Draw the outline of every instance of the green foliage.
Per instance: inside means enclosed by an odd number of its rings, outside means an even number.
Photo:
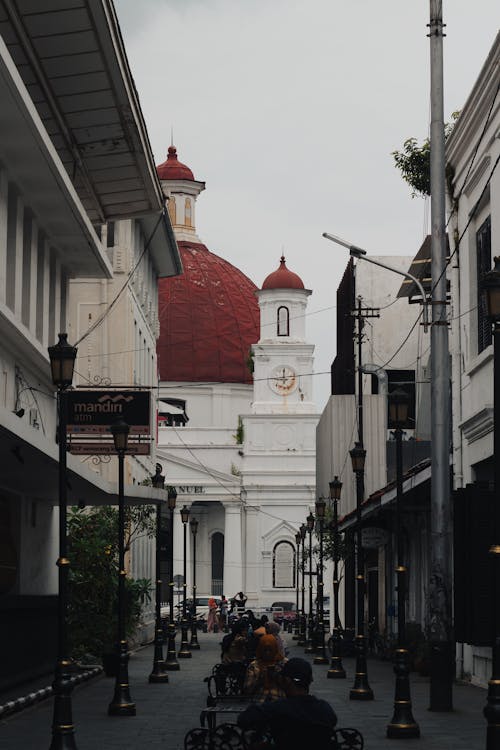
[[[429,138],[425,139],[422,145],[418,145],[416,138],[409,138],[404,142],[402,151],[394,151],[391,155],[393,156],[396,166],[400,171],[404,180],[409,184],[412,189],[412,198],[417,195],[428,196],[431,194],[430,176],[430,159],[431,151]],[[449,136],[453,129],[454,121],[459,117],[459,112],[453,112],[452,117],[453,123],[449,123],[445,124],[444,129],[445,141]]]
[[[118,555],[118,510],[110,506],[70,509],[68,516],[68,554],[70,561],[68,623],[72,658],[80,658],[86,654],[98,658],[105,651],[111,650],[116,639],[117,627]],[[128,637],[134,633],[140,621],[143,602],[150,600],[151,580],[125,578],[125,591],[126,631]],[[146,508],[127,508],[127,544],[140,533],[147,533],[151,523]]]
[[[244,430],[243,421],[240,415],[238,418],[238,424],[236,433],[234,437],[235,437],[237,445],[238,444],[243,444],[244,440]]]

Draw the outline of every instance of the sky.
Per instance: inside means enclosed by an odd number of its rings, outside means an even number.
[[[307,337],[315,346],[314,397],[320,410],[329,396],[331,362],[335,358],[336,291],[348,260],[348,251],[322,238],[323,231],[335,233],[374,254],[414,256],[428,231],[430,207],[425,199],[411,197],[411,191],[395,167],[392,153],[410,136],[422,141],[428,136],[430,123],[429,0],[149,0],[114,0],[156,163],[164,162],[172,135],[179,157],[207,187],[197,200],[196,215],[197,233],[210,250],[236,265],[260,287],[265,277],[278,267],[283,252],[289,266],[313,292],[308,304]],[[498,32],[500,13],[498,0],[444,0],[444,103],[445,121],[464,105]]]

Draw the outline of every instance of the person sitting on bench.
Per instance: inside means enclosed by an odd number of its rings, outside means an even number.
[[[280,678],[286,697],[278,700],[251,705],[239,715],[237,722],[242,729],[264,730],[267,728],[272,736],[275,750],[302,750],[313,745],[315,750],[327,750],[333,747],[332,738],[337,721],[337,717],[330,704],[309,694],[309,686],[313,679],[311,665],[302,658],[292,658],[282,667]]]

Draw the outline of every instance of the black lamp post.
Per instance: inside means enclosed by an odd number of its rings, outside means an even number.
[[[185,504],[181,510],[181,516],[183,527],[183,598],[182,609],[181,632],[181,642],[180,649],[178,653],[178,658],[192,658],[192,654],[189,648],[188,635],[188,623],[186,603],[187,593],[187,525],[189,520],[190,510]]]
[[[316,515],[319,526],[319,564],[317,570],[317,601],[318,621],[317,625],[318,629],[318,637],[316,641],[315,655],[313,661],[314,664],[327,664],[328,660],[325,653],[324,611],[323,595],[324,591],[323,564],[323,540],[324,526],[323,528],[326,506],[326,501],[322,498],[318,498],[315,503]]]
[[[330,668],[327,673],[327,678],[338,679],[343,679],[347,676],[342,664],[341,655],[340,621],[339,614],[339,581],[338,572],[339,550],[338,517],[338,501],[339,503],[342,487],[342,483],[336,475],[333,480],[329,483],[330,493],[330,497],[333,507],[333,554],[334,560],[333,583],[334,613],[334,621],[332,633],[332,644]]]
[[[296,547],[296,563],[295,567],[296,571],[296,614],[294,626],[294,631],[293,640],[299,640],[300,636],[300,620],[299,597],[299,582],[300,562],[300,558],[299,551],[300,553],[301,535],[299,530],[295,535]]]
[[[132,716],[136,714],[136,708],[131,699],[129,688],[128,663],[129,658],[125,624],[125,559],[124,529],[125,523],[124,492],[124,458],[128,443],[129,426],[124,420],[119,420],[111,426],[115,449],[118,455],[119,471],[119,515],[118,519],[119,551],[118,600],[118,666],[115,684],[114,697],[108,708],[108,715],[121,716]]]
[[[60,333],[58,343],[48,348],[53,383],[57,388],[59,465],[58,472],[59,506],[59,556],[57,561],[58,571],[58,626],[57,659],[53,684],[54,702],[51,750],[76,750],[72,717],[71,686],[69,668],[71,663],[68,653],[67,618],[69,562],[67,555],[67,487],[66,481],[67,425],[67,416],[66,389],[72,384],[74,365],[78,349],[68,344],[66,333]]]
[[[170,538],[169,561],[169,573],[170,577],[169,584],[169,613],[168,634],[167,657],[165,663],[165,668],[169,671],[179,671],[180,666],[177,660],[175,640],[176,632],[174,617],[174,592],[173,569],[173,551],[174,529],[174,513],[176,505],[177,493],[174,487],[169,487],[167,504],[170,512]]]
[[[401,519],[403,488],[402,429],[407,422],[408,416],[408,395],[401,389],[397,389],[390,394],[389,409],[389,421],[395,429],[396,445],[396,497],[395,520],[395,534],[397,549],[397,562],[396,571],[397,579],[398,647],[396,651],[394,669],[396,677],[394,707],[393,717],[387,728],[387,738],[405,738],[420,737],[419,727],[412,714],[412,709],[409,676],[409,655],[406,645],[405,625],[406,613],[406,575],[407,569],[404,564],[403,537],[401,527]]]
[[[307,640],[306,645],[304,650],[306,654],[314,653],[314,641],[313,643],[314,631],[313,604],[313,587],[312,578],[313,574],[312,567],[312,534],[315,524],[315,520],[314,516],[311,512],[306,519],[306,526],[309,537],[309,569],[308,573],[309,577],[309,606],[308,617]]]
[[[192,597],[192,608],[191,631],[191,638],[189,646],[190,650],[199,650],[200,646],[198,642],[197,636],[196,597],[196,541],[199,522],[196,518],[191,518],[190,525],[193,542],[193,574]]]
[[[356,648],[356,670],[354,684],[350,691],[350,700],[371,700],[375,697],[368,683],[366,648],[366,640],[364,632],[364,568],[362,548],[361,519],[361,506],[363,498],[363,480],[366,452],[361,443],[357,442],[350,452],[353,470],[356,476],[356,544],[357,572],[356,576],[357,584],[357,623]]]
[[[491,598],[493,608],[494,638],[492,646],[492,673],[488,685],[487,702],[483,712],[488,724],[486,746],[487,750],[495,750],[500,747],[500,502],[499,498],[500,492],[500,257],[494,257],[494,268],[483,277],[482,285],[486,301],[487,313],[492,326],[494,359],[493,365],[494,369],[493,381],[494,397],[494,426],[493,443],[495,507],[493,524],[494,530],[494,543],[490,546],[489,553],[492,557],[494,594]]]
[[[149,678],[149,683],[165,683],[169,681],[163,656],[163,630],[161,620],[161,591],[162,581],[160,577],[161,560],[162,508],[161,501],[157,503],[156,512],[156,553],[155,557],[156,579],[155,620],[155,631],[153,668]],[[161,473],[162,469],[161,464],[156,464],[156,472],[151,479],[153,488],[164,490],[165,478]]]
[[[305,540],[307,528],[305,524],[302,524],[299,529],[301,540],[301,603],[300,626],[299,640],[298,640],[297,645],[302,646],[306,646],[306,627],[305,604]]]

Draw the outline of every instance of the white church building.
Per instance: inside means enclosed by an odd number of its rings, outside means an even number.
[[[318,416],[312,395],[313,347],[306,339],[305,318],[309,292],[300,278],[286,267],[285,257],[258,289],[241,271],[208,250],[196,234],[195,203],[205,184],[196,180],[190,168],[180,163],[174,146],[170,146],[167,161],[157,169],[165,193],[184,268],[183,276],[159,281],[160,337],[157,350],[160,373],[158,445],[157,455],[168,485],[174,485],[178,493],[174,532],[174,575],[183,573],[183,533],[179,510],[185,503],[199,523],[196,545],[196,583],[198,596],[223,593],[229,598],[242,589],[248,597],[247,607],[265,607],[276,601],[295,601],[296,573],[296,533],[315,503],[315,438]],[[191,538],[187,533],[187,591],[192,584]]]

